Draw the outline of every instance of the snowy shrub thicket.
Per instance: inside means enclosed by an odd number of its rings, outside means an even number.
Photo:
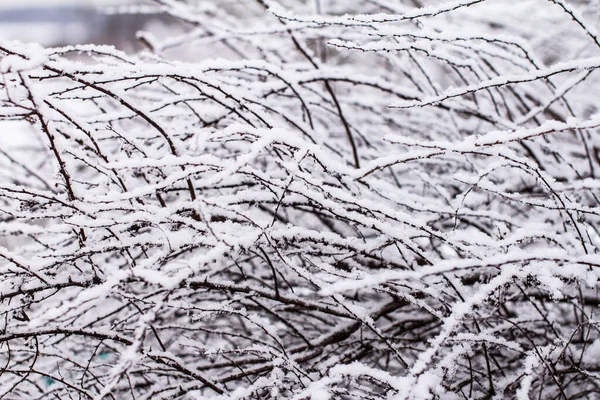
[[[598,70],[600,66],[599,6],[597,1],[537,0],[454,0],[449,2],[386,0],[156,0],[151,4],[117,12],[163,12],[182,21],[174,34],[139,33],[148,51],[132,56],[101,45],[52,48],[0,40],[0,167],[0,399],[149,399],[579,399],[600,397],[599,273],[600,269],[600,128]]]

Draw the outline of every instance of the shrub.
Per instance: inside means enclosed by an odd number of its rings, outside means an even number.
[[[274,399],[589,398],[598,392],[599,338],[595,313],[598,302],[599,152],[597,102],[598,37],[592,27],[597,13],[589,4],[584,19],[574,6],[561,0],[511,2],[462,0],[419,7],[390,0],[344,1],[310,4],[294,1],[187,2],[156,0],[154,6],[180,20],[186,29],[168,37],[139,33],[149,50],[133,56],[99,45],[50,48],[0,41],[0,110],[5,138],[22,140],[2,149],[0,282],[0,397],[7,399],[177,399],[223,398]]]

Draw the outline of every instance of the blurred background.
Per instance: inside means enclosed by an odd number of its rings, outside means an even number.
[[[128,10],[132,2],[128,0],[0,0],[0,37],[11,40],[17,40],[25,42],[37,42],[45,46],[51,47],[89,43],[113,45],[122,50],[129,52],[139,50],[142,46],[135,38],[135,32],[142,30],[152,30],[156,27],[172,23],[167,16],[158,13],[150,7],[135,7],[140,13],[133,14],[133,9]],[[143,1],[136,0],[135,5],[143,4]]]

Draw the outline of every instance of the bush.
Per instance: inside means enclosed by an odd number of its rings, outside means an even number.
[[[0,398],[9,399],[319,399],[590,398],[598,393],[600,337],[595,314],[598,303],[599,152],[596,73],[600,43],[593,29],[598,7],[582,4],[586,17],[562,0],[510,2],[479,0],[403,4],[393,0],[331,0],[324,4],[293,1],[188,2],[155,0],[155,6],[183,23],[172,36],[139,33],[149,50],[133,56],[102,45],[50,48],[0,41],[2,136],[13,140],[0,149],[3,179],[0,184],[1,238]]]

